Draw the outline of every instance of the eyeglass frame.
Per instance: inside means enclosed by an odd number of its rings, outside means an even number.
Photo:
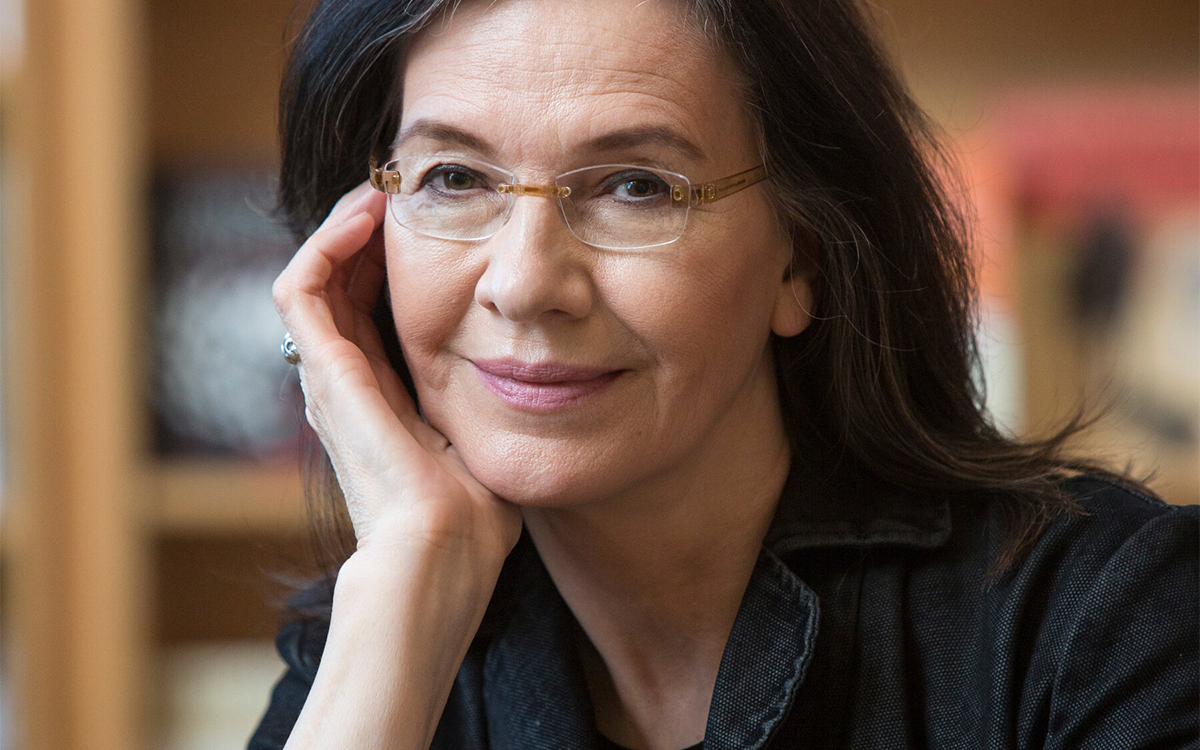
[[[765,180],[768,176],[765,162],[746,170],[695,186],[691,185],[690,179],[679,173],[667,172],[687,180],[687,185],[671,185],[672,205],[686,209],[699,208],[723,199]],[[524,184],[515,181],[516,174],[493,165],[485,165],[512,175],[515,182],[498,184],[494,189],[500,194],[513,196],[509,201],[510,211],[512,199],[523,196],[554,198],[559,199],[569,197],[571,190],[570,186]],[[396,170],[387,170],[372,159],[369,163],[369,182],[373,188],[389,195],[399,195],[401,191],[401,173]],[[568,228],[575,237],[586,244],[603,249],[618,249],[629,250],[656,247],[673,243],[679,240],[686,229],[686,223],[678,236],[668,241],[649,245],[619,248],[607,248],[587,242],[578,237],[568,223]],[[555,179],[598,167],[625,167],[640,168],[635,165],[612,164],[608,165],[590,165],[558,175]],[[505,225],[501,224],[492,234],[472,239],[434,238],[452,241],[479,241],[490,238]],[[412,229],[420,234],[426,233]]]

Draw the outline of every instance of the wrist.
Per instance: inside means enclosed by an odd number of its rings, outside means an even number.
[[[419,612],[424,618],[439,613],[447,623],[461,621],[470,622],[481,616],[491,597],[504,561],[499,555],[481,554],[465,545],[394,544],[359,548],[343,563],[334,586],[333,615],[370,612],[375,617],[391,618]]]
[[[428,747],[447,697],[488,604],[499,571],[458,549],[416,546],[399,553],[400,549],[365,548],[356,552],[342,565],[335,587],[330,629],[317,675],[289,744],[298,747]]]
[[[356,551],[351,557],[363,560],[362,567],[380,565],[386,568],[397,565],[403,570],[428,559],[439,565],[457,565],[468,561],[483,571],[493,571],[497,574],[520,536],[521,528],[520,516],[513,510],[512,523],[505,523],[506,517],[464,513],[459,510],[420,507],[390,509],[371,520],[368,531],[358,537]]]

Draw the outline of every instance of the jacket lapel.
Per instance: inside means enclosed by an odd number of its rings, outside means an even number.
[[[797,691],[804,681],[817,638],[818,606],[816,596],[778,557],[764,549],[760,555],[743,598],[721,661],[707,724],[704,745],[705,750],[756,750],[763,747],[789,711]]]

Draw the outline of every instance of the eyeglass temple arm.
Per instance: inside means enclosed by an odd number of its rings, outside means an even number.
[[[767,173],[765,165],[760,165],[727,177],[697,186],[691,189],[690,201],[693,206],[702,206],[720,200],[766,179]]]

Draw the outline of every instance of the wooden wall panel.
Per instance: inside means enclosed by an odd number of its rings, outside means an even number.
[[[139,5],[133,0],[42,0],[28,5],[28,63],[22,85],[22,146],[27,157],[28,223],[21,267],[28,285],[18,289],[22,316],[9,326],[22,351],[17,386],[25,403],[13,427],[24,550],[19,563],[20,648],[26,660],[16,709],[28,750],[67,748],[134,750],[142,746],[146,628],[145,552],[141,530],[137,337],[137,288],[145,249],[140,212],[143,174]]]

